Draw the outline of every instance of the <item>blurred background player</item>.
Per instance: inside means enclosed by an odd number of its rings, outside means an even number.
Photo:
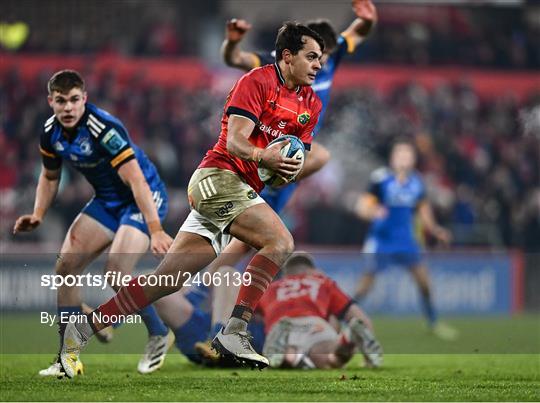
[[[61,175],[62,161],[66,160],[87,179],[96,193],[76,218],[69,229],[56,262],[55,273],[63,276],[81,274],[88,265],[107,248],[110,247],[106,265],[106,271],[130,274],[140,257],[150,248],[157,255],[165,254],[173,240],[162,230],[161,221],[166,214],[168,205],[166,190],[155,167],[140,148],[133,144],[126,129],[120,121],[108,113],[87,102],[84,79],[75,71],[63,70],[54,74],[48,82],[48,103],[55,113],[45,122],[40,141],[40,150],[42,157],[42,169],[37,186],[33,213],[18,218],[13,229],[14,233],[31,231],[39,226],[57,194]],[[151,373],[162,365],[169,345],[167,328],[159,318],[154,308],[150,305],[138,311],[148,329],[149,337],[145,352],[138,365],[139,373]],[[58,288],[57,299],[58,315],[82,314],[80,288],[64,286]],[[39,372],[44,376],[64,376],[58,359],[48,368]],[[62,339],[66,324],[59,321],[59,332]],[[83,372],[82,362],[76,361],[77,371]]]
[[[194,173],[188,186],[188,197],[192,210],[162,262],[154,272],[154,276],[170,276],[183,279],[182,273],[196,273],[211,263],[220,252],[223,236],[233,235],[259,251],[251,260],[246,270],[251,276],[251,284],[241,286],[232,314],[227,324],[214,338],[214,345],[223,354],[232,356],[244,363],[261,368],[268,366],[268,360],[253,350],[246,330],[254,310],[266,289],[294,247],[293,238],[279,217],[257,193],[264,187],[257,173],[258,166],[264,166],[284,176],[297,175],[301,165],[300,161],[282,156],[278,147],[264,148],[273,140],[272,133],[262,129],[266,127],[276,129],[283,121],[288,128],[287,132],[299,138],[308,150],[312,140],[312,133],[321,111],[321,102],[310,87],[321,67],[320,61],[324,47],[323,38],[305,26],[295,23],[286,23],[279,29],[276,39],[276,63],[253,71],[245,75],[235,84],[225,104],[220,135],[217,144],[210,150]],[[115,296],[97,309],[97,313],[104,315],[105,320],[93,315],[89,315],[89,323],[68,324],[65,331],[60,359],[67,376],[77,376],[76,365],[81,350],[93,334],[111,324],[105,317],[130,314],[160,298],[179,290],[184,284],[160,284],[152,286],[147,284],[143,275],[121,288]]]
[[[373,266],[362,278],[357,286],[356,297],[359,302],[364,298],[373,286],[377,273],[391,266],[399,266],[408,268],[420,291],[423,311],[429,326],[433,333],[443,339],[451,340],[457,338],[458,332],[446,324],[438,322],[436,310],[433,304],[432,295],[427,267],[421,261],[421,249],[415,235],[415,217],[417,212],[420,219],[422,229],[447,246],[451,240],[451,234],[436,223],[433,213],[427,198],[426,191],[422,178],[415,170],[416,152],[412,143],[407,140],[397,140],[392,147],[390,157],[390,168],[380,168],[372,173],[368,190],[358,201],[356,209],[359,216],[372,223],[364,248],[364,252],[372,255]]]
[[[263,315],[267,335],[264,347],[264,354],[269,357],[272,367],[297,368],[341,368],[351,359],[355,351],[360,351],[364,356],[366,367],[378,367],[382,364],[383,356],[382,349],[374,335],[370,321],[357,304],[339,288],[335,282],[318,270],[312,257],[306,253],[294,253],[283,266],[283,277],[273,282],[266,293],[261,299],[258,309]],[[330,315],[347,323],[339,334],[330,322]]]

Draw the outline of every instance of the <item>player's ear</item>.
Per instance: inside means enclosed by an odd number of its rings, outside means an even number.
[[[49,106],[52,108],[53,106],[53,97],[50,93],[47,98]]]
[[[82,95],[83,104],[84,103],[86,103],[87,99],[87,93],[85,90]]]
[[[282,57],[283,61],[287,64],[290,64],[293,56],[290,50],[286,49],[284,49],[282,53]]]

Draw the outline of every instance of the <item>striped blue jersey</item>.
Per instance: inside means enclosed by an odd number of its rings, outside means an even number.
[[[94,189],[96,198],[104,201],[107,207],[114,208],[135,202],[130,188],[122,181],[117,171],[124,163],[136,158],[150,188],[154,190],[161,186],[161,180],[155,167],[143,151],[132,142],[126,129],[119,119],[89,103],[85,104],[85,112],[78,123],[76,130],[73,134],[66,133],[54,115],[47,120],[41,133],[40,148],[44,167],[53,170],[60,168],[63,160],[69,161],[71,165],[85,177]]]
[[[317,74],[312,88],[322,101],[322,109],[320,114],[318,123],[314,130],[314,134],[317,134],[319,129],[322,125],[326,108],[329,102],[331,90],[335,73],[343,57],[347,53],[352,53],[356,50],[353,41],[348,39],[341,34],[338,38],[336,48],[329,57],[327,61],[322,67],[322,68]],[[257,53],[259,65],[271,64],[275,62],[275,51],[268,53]]]
[[[399,182],[395,174],[387,168],[381,168],[372,173],[369,184],[368,192],[377,198],[378,202],[384,206],[388,212],[387,216],[381,219],[377,219],[372,223],[369,233],[369,238],[375,241],[377,245],[377,252],[394,252],[415,250],[419,247],[415,236],[414,225],[417,206],[426,198],[425,186],[421,177],[417,172],[413,172],[403,183]]]

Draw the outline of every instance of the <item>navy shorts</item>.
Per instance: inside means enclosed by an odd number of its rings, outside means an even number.
[[[135,202],[114,208],[107,205],[107,201],[94,197],[87,204],[81,212],[91,217],[115,233],[121,225],[128,225],[136,228],[150,236],[145,220]],[[168,211],[168,201],[167,194],[163,186],[157,190],[152,190],[153,198],[158,208],[159,221],[163,221]]]
[[[373,238],[369,238],[366,242],[363,251],[367,260],[368,271],[374,273],[382,271],[388,268],[397,266],[411,269],[421,263],[421,256],[420,247],[416,244],[411,244],[410,247],[403,247],[398,250],[394,247],[389,247],[382,244]]]
[[[396,267],[394,266],[404,267],[408,269],[411,269],[419,264],[421,260],[420,253],[417,251],[412,251],[406,252],[405,251],[401,252],[385,253],[379,252],[374,255],[375,260],[375,264],[372,271],[378,272],[386,269],[390,267]]]

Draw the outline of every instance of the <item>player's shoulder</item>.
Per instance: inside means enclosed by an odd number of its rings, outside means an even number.
[[[244,75],[248,77],[249,77],[253,79],[263,80],[267,80],[275,78],[275,68],[273,64],[269,64],[258,67],[257,67],[251,70]]]
[[[266,65],[259,67],[255,68],[244,74],[239,80],[237,85],[239,84],[257,87],[259,86],[265,88],[268,84],[273,85],[277,82],[277,78],[275,74],[273,65]]]
[[[312,86],[303,86],[300,92],[300,93],[305,100],[309,107],[313,109],[318,110],[322,109],[322,102],[317,94],[313,89]]]
[[[43,126],[43,133],[46,134],[52,134],[52,133],[57,125],[57,120],[54,114],[48,118],[45,122]]]
[[[87,121],[84,122],[88,128],[91,133],[95,138],[99,138],[112,129],[117,130],[125,130],[120,120],[108,112],[92,104],[86,103],[87,112],[83,118]]]
[[[372,172],[370,176],[370,182],[375,183],[381,183],[389,179],[392,175],[392,171],[387,167],[380,167],[372,171]]]
[[[416,170],[411,173],[411,178],[412,182],[423,188],[425,185],[424,180],[422,174],[418,171]]]

